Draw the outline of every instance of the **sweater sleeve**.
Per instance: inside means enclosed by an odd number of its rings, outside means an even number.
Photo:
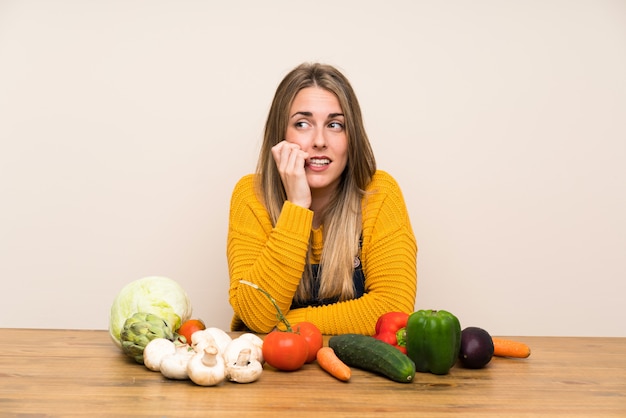
[[[287,317],[290,322],[310,321],[317,325],[324,334],[360,333],[367,335],[374,335],[376,320],[385,312],[396,311],[413,312],[417,286],[417,246],[403,197],[398,185],[392,177],[384,172],[378,170],[363,202],[363,233],[362,260],[365,277],[365,294],[360,298],[319,307],[308,307],[290,311]]]
[[[313,216],[314,212],[286,201],[283,207],[275,227],[273,227],[269,215],[254,193],[254,175],[249,175],[242,178],[234,188],[231,200],[227,245],[227,256],[230,280],[229,301],[235,314],[231,328],[235,329],[243,322],[247,328],[255,332],[267,333],[277,325],[276,309],[265,295],[253,288],[238,281],[246,280],[256,284],[271,294],[283,312],[287,312],[290,306],[304,269]]]

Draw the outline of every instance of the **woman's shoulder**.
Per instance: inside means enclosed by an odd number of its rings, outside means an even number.
[[[255,174],[246,174],[239,179],[236,183],[233,189],[233,196],[242,195],[248,196],[255,194]]]
[[[235,185],[235,189],[243,188],[246,189],[254,188],[254,182],[255,174],[250,173],[243,176],[237,181]]]
[[[366,191],[363,202],[363,213],[364,231],[369,226],[375,224],[380,226],[377,229],[380,234],[392,233],[398,225],[408,225],[407,210],[403,195],[399,185],[395,178],[385,171],[378,170],[374,175]]]
[[[400,188],[398,183],[392,175],[385,171],[381,170],[377,170],[374,174],[370,183],[367,188],[367,191],[370,192],[393,193],[400,192]]]
[[[405,206],[403,193],[398,183],[394,177],[387,172],[381,170],[377,170],[366,190],[364,198],[364,203],[368,210],[376,212],[383,208],[393,208],[394,211],[398,210],[402,211]]]
[[[255,189],[255,174],[247,174],[240,178],[236,183],[233,189],[232,194],[232,202],[244,203],[245,202],[250,203],[252,197],[256,196]]]

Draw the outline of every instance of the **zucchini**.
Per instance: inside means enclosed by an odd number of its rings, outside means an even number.
[[[382,341],[378,340],[373,337],[359,334],[344,334],[330,337],[328,344],[335,352],[338,358],[349,366],[380,374],[394,381],[402,383],[411,383],[415,375],[415,364],[410,358],[391,345]]]

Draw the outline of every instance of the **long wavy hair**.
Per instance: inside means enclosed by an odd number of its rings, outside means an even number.
[[[257,166],[257,193],[270,215],[274,226],[287,196],[279,173],[270,149],[284,138],[288,127],[289,111],[295,97],[300,90],[310,87],[319,87],[332,93],[337,97],[345,118],[345,127],[348,143],[348,157],[346,166],[335,194],[322,214],[324,241],[320,264],[319,291],[318,298],[323,299],[331,299],[346,300],[354,297],[354,285],[353,281],[354,259],[359,251],[359,240],[362,232],[361,213],[361,202],[367,186],[370,182],[376,170],[376,161],[363,122],[360,106],[353,89],[347,78],[333,66],[317,63],[303,63],[287,74],[278,86],[270,108],[265,127],[264,137]],[[310,263],[311,243],[309,243],[309,254],[303,276],[295,296],[298,301],[306,300],[310,294],[314,280]]]

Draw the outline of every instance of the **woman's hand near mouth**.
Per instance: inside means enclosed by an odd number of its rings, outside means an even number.
[[[309,154],[301,149],[299,145],[292,143],[283,140],[272,148],[272,154],[275,161],[285,189],[287,196],[287,200],[294,204],[307,208],[311,207],[311,191],[307,179],[305,169],[305,164]]]

